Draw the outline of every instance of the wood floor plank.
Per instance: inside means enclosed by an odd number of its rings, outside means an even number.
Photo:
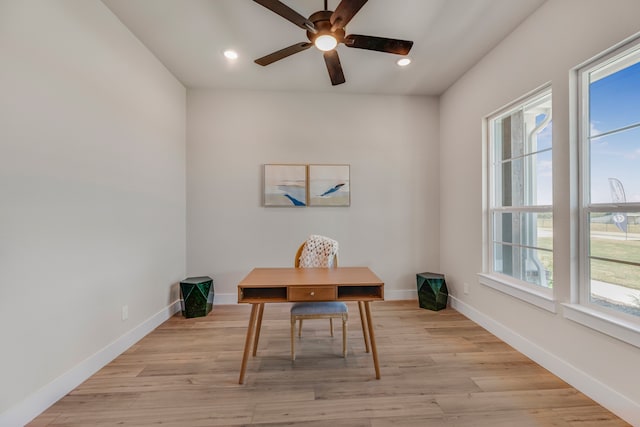
[[[265,422],[290,421],[310,421],[322,419],[328,423],[353,417],[360,418],[366,417],[370,418],[400,416],[407,416],[420,417],[424,419],[440,417],[444,415],[434,399],[426,399],[422,396],[386,396],[373,399],[363,398],[317,400],[311,405],[304,406],[300,405],[292,405],[287,402],[271,403],[260,403],[256,405],[253,422],[257,424]]]
[[[472,377],[471,380],[483,391],[497,391],[520,390],[553,389],[570,388],[570,386],[560,379],[549,373],[546,375],[542,374],[534,375],[530,375],[494,376]]]
[[[485,412],[489,410],[496,412],[506,411],[516,409],[549,409],[586,406],[592,402],[588,397],[572,388],[564,388],[560,389],[530,390],[511,390],[507,392],[487,392],[440,395],[435,398],[445,414],[460,414],[478,412]]]
[[[629,425],[456,311],[448,308],[437,312],[420,309],[416,301],[389,301],[371,304],[382,377],[376,381],[371,354],[366,352],[356,303],[349,303],[348,358],[342,358],[340,329],[330,338],[327,321],[305,321],[302,338],[296,343],[297,357],[295,363],[290,360],[289,304],[266,305],[257,357],[249,357],[244,385],[237,384],[250,309],[245,305],[215,306],[209,316],[189,319],[175,315],[75,389],[30,423],[30,427],[123,426],[223,426],[388,427],[421,426],[468,427],[497,426],[620,427]]]

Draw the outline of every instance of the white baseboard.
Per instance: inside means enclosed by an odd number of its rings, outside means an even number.
[[[385,290],[385,300],[417,300],[417,290]],[[237,294],[233,293],[227,293],[223,294],[217,293],[215,295],[213,305],[228,305],[237,304]]]
[[[410,290],[385,290],[385,300],[418,300],[418,295],[416,289]]]
[[[214,299],[213,302],[214,305],[230,305],[237,304],[238,293],[229,293],[225,294],[215,293]]]
[[[22,426],[31,421],[60,399],[121,354],[180,310],[180,301],[178,300],[163,309],[133,329],[129,331],[102,349],[86,359],[18,404],[14,406],[0,415],[0,426]]]
[[[638,427],[638,414],[640,414],[640,405],[565,361],[498,322],[458,299],[449,295],[450,306],[498,337],[537,363],[618,416],[633,425]]]

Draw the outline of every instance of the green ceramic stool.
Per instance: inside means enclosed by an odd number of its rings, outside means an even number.
[[[417,274],[417,287],[419,303],[420,307],[423,308],[436,311],[446,308],[448,296],[448,290],[446,285],[445,278],[443,274],[425,272]]]
[[[213,280],[206,275],[201,277],[190,277],[180,282],[180,289],[184,305],[183,315],[187,318],[200,317],[206,316],[211,311],[214,293],[213,284]],[[208,299],[211,294],[211,300]]]

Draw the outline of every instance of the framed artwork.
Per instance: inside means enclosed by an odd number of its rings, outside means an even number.
[[[350,165],[309,165],[308,175],[309,181],[309,206],[350,206]]]
[[[279,164],[264,164],[264,206],[291,207],[302,207],[307,205],[307,165]]]

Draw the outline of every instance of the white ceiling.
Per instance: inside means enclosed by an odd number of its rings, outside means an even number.
[[[338,45],[338,50],[347,83],[332,87],[321,53],[314,47],[264,67],[255,64],[253,60],[295,43],[307,41],[305,31],[251,0],[102,0],[187,88],[243,89],[420,95],[440,95],[546,0],[369,0],[346,27],[346,34],[359,34],[413,40],[414,44],[409,56],[414,60],[409,67],[401,68],[394,63],[400,56]],[[323,0],[282,0],[285,4],[306,17],[324,7]],[[241,56],[231,64],[221,53],[228,48],[236,49]],[[340,0],[329,0],[329,9],[334,10]]]

